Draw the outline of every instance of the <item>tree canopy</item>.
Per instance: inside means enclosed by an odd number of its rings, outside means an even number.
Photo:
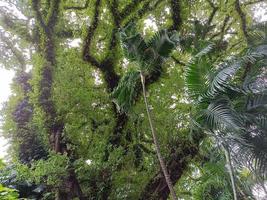
[[[122,199],[161,200],[176,198],[189,200],[240,199],[257,199],[255,192],[267,196],[266,180],[267,160],[267,24],[259,19],[254,13],[261,8],[267,10],[267,3],[263,0],[226,0],[222,1],[200,0],[54,0],[7,0],[0,3],[0,39],[1,67],[15,71],[12,87],[12,94],[1,110],[3,136],[7,138],[10,144],[9,150],[10,160],[7,164],[0,167],[0,197],[4,199],[15,199],[19,198],[40,199],[118,200]]]

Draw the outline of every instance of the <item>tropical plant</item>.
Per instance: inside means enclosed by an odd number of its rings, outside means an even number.
[[[266,91],[267,86],[264,81],[266,76],[265,68],[267,55],[266,46],[266,25],[256,25],[254,31],[250,34],[248,47],[245,51],[238,55],[218,64],[211,59],[212,50],[209,46],[205,48],[193,58],[188,66],[186,80],[188,90],[195,103],[196,107],[195,124],[210,134],[223,147],[230,169],[230,173],[235,199],[237,199],[235,182],[234,179],[232,161],[236,166],[246,166],[259,175],[266,176],[267,163],[266,150],[267,149],[266,142],[266,104],[267,106]]]
[[[14,71],[15,77],[11,86],[11,94],[1,113],[1,133],[9,142],[8,159],[12,164],[14,171],[3,179],[5,187],[17,189],[20,197],[68,200],[68,199],[113,200],[135,199],[144,200],[168,200],[170,192],[156,154],[151,128],[161,134],[155,134],[160,145],[160,151],[178,198],[184,198],[181,187],[189,194],[185,198],[206,197],[216,198],[213,188],[224,196],[232,198],[229,174],[211,170],[217,167],[218,162],[209,162],[210,154],[202,155],[202,148],[205,143],[205,131],[207,135],[214,135],[208,127],[211,122],[218,127],[213,132],[217,135],[218,147],[224,143],[231,150],[234,145],[219,134],[218,130],[222,128],[233,132],[232,128],[238,129],[234,122],[239,121],[232,117],[224,120],[213,117],[217,115],[223,117],[232,113],[239,115],[232,111],[240,105],[234,95],[215,97],[216,94],[229,92],[235,95],[235,90],[223,87],[228,81],[220,80],[213,86],[218,92],[210,91],[201,96],[209,88],[207,83],[215,77],[220,62],[230,55],[238,55],[228,63],[237,61],[246,62],[238,59],[247,44],[248,28],[251,24],[259,20],[253,16],[257,7],[266,8],[267,4],[263,1],[243,0],[212,1],[208,0],[191,1],[185,0],[111,0],[107,1],[101,0],[33,0],[29,1],[13,0],[0,1],[0,70],[4,69]],[[196,87],[185,84],[185,72],[189,71],[186,63],[204,47],[209,54],[204,53],[197,55],[203,62],[203,67],[194,69],[195,74],[204,75],[194,79],[195,83],[204,81]],[[233,164],[237,192],[240,193],[240,178],[247,180],[251,176],[241,176],[236,169],[237,163],[233,159],[233,151],[230,151],[230,159]],[[232,73],[237,69],[236,77],[242,77],[243,68],[236,65],[236,69],[225,69],[226,73]],[[221,159],[218,169],[225,169],[225,155],[219,152]],[[207,179],[208,171],[213,171],[217,181]],[[235,77],[231,84],[241,85],[241,80]],[[197,176],[198,170],[203,169],[201,182]],[[174,30],[179,34],[179,43],[176,48],[176,37]],[[259,45],[262,34],[255,34]],[[253,178],[249,187],[253,189],[255,183]],[[248,88],[258,89],[255,83]],[[193,91],[197,94],[192,97],[188,95]],[[214,98],[207,102],[208,94]],[[142,103],[142,93],[147,103]],[[253,108],[256,114],[261,108]],[[257,56],[251,55],[249,59],[253,60]],[[225,175],[220,183],[218,177]],[[228,77],[223,71],[220,76]],[[132,26],[130,22],[136,23],[136,28]],[[214,149],[207,144],[209,151]],[[230,127],[222,125],[221,120]],[[220,107],[224,112],[217,112]],[[193,181],[187,182],[191,176]],[[214,183],[217,187],[209,187]],[[196,120],[190,120],[194,115]],[[255,101],[260,102],[261,97]],[[241,90],[241,96],[245,98]]]
[[[147,99],[146,88],[145,80],[150,78],[155,73],[161,73],[162,64],[169,56],[172,50],[176,47],[178,40],[177,35],[173,32],[169,32],[166,30],[162,30],[156,33],[151,39],[146,42],[144,38],[137,32],[135,23],[130,23],[124,28],[120,31],[120,36],[126,57],[132,62],[136,62],[137,66],[137,70],[128,72],[122,79],[118,86],[115,90],[112,95],[119,109],[123,112],[127,112],[133,104],[134,100],[138,96],[136,88],[141,83],[145,105],[148,119],[153,138],[154,143],[158,159],[163,173],[170,191],[172,198],[175,200],[177,199],[167,168],[160,151],[159,141],[158,141],[154,125],[153,124],[151,116],[151,113]]]

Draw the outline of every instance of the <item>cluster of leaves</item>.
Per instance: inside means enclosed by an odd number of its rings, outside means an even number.
[[[14,200],[18,199],[18,194],[16,190],[8,188],[5,187],[0,184],[0,198],[4,200]]]

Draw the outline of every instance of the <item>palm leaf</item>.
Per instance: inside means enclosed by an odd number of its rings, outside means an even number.
[[[128,112],[131,107],[134,103],[134,102],[138,95],[138,88],[141,87],[140,74],[140,72],[136,71],[129,71],[122,77],[118,85],[112,93],[111,96],[113,99],[113,101],[116,105],[118,110],[122,112]]]
[[[241,144],[237,142],[233,145],[232,144],[233,150],[236,156],[236,160],[244,166],[246,166],[255,172],[259,175],[264,176],[266,175],[267,167],[267,137],[265,133],[255,132],[255,129],[254,131],[248,132],[248,131],[241,135],[240,137],[243,142],[242,144]]]
[[[204,115],[206,119],[206,122],[209,128],[213,130],[233,130],[238,131],[242,129],[242,126],[243,122],[241,118],[236,112],[233,108],[231,108],[229,104],[229,100],[225,98],[221,98],[221,99],[211,102],[206,110],[204,110]]]
[[[261,93],[262,94],[258,94],[251,96],[249,96],[247,102],[247,111],[251,112],[258,113],[265,111],[266,113],[267,105],[267,94]]]
[[[137,32],[135,23],[129,23],[126,27],[122,28],[119,33],[121,41],[121,45],[124,51],[124,55],[130,60],[133,61],[139,61],[143,55],[145,50],[147,47],[145,42],[143,38],[140,33]]]
[[[205,94],[207,90],[209,79],[210,70],[212,69],[212,65],[211,61],[208,56],[208,55],[212,50],[214,46],[212,45],[214,44],[211,44],[204,48],[193,57],[187,66],[186,73],[186,83],[189,93],[189,95],[195,99],[197,99],[201,96]]]
[[[147,46],[150,48],[153,48],[155,52],[157,52],[158,55],[164,58],[167,58],[172,51],[176,46],[176,45],[178,42],[178,36],[176,39],[176,35],[175,31],[174,33],[167,32],[166,28],[155,33],[151,39],[147,42]]]
[[[221,65],[219,70],[216,73],[212,81],[211,82],[209,89],[207,93],[212,96],[213,96],[218,93],[221,92],[225,91],[228,87],[229,89],[229,83],[231,79],[237,72],[242,66],[241,62],[237,62],[226,62]]]
[[[262,22],[264,23],[255,24],[255,25],[251,27],[249,34],[249,39],[248,39],[250,47],[251,46],[256,46],[260,44],[267,44],[267,22]]]

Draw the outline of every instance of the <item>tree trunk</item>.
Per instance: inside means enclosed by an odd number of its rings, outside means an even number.
[[[231,183],[234,197],[234,200],[235,200],[239,199],[237,197],[236,186],[234,176],[233,167],[231,162],[230,153],[228,147],[224,145],[222,145],[225,153],[226,160],[229,170],[229,174],[231,179]]]
[[[171,194],[173,200],[177,200],[176,194],[173,188],[172,182],[171,182],[169,174],[167,170],[167,168],[160,152],[160,148],[158,142],[158,141],[154,127],[152,121],[150,113],[150,109],[149,109],[146,96],[145,81],[144,77],[141,71],[140,73],[141,80],[142,86],[144,99],[147,115],[149,122],[153,138],[154,143],[156,150],[157,156],[160,163],[161,168],[165,178],[167,184]]]

